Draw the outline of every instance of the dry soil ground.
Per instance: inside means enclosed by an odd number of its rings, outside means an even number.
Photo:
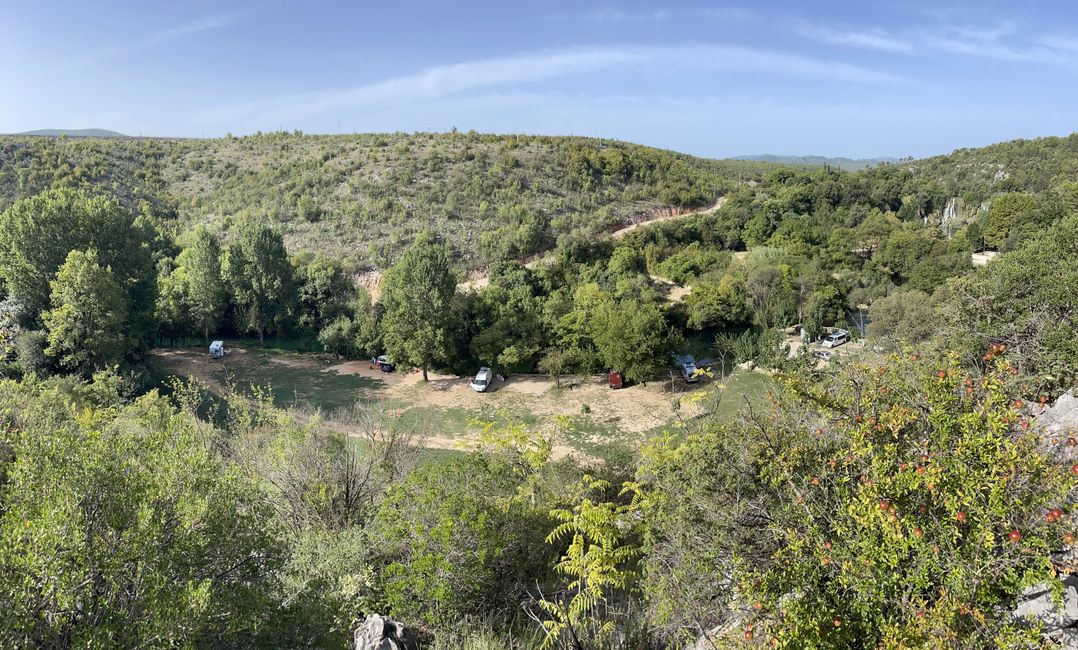
[[[439,448],[466,448],[474,444],[479,430],[474,421],[518,420],[540,430],[554,430],[556,421],[562,422],[555,452],[560,456],[575,451],[586,452],[606,443],[642,441],[645,433],[667,425],[679,418],[691,418],[702,410],[703,397],[714,395],[716,382],[706,380],[691,386],[679,379],[636,384],[616,391],[609,388],[602,377],[565,378],[559,388],[547,376],[523,375],[495,381],[488,393],[477,393],[468,386],[470,378],[431,374],[429,382],[423,382],[420,373],[382,373],[366,361],[337,362],[327,355],[303,354],[233,347],[225,361],[211,361],[202,349],[154,350],[153,360],[159,374],[193,377],[204,382],[211,391],[222,395],[230,384],[242,389],[252,384],[269,387],[279,404],[298,403],[317,407],[332,424],[335,414],[361,403],[374,403],[388,415],[387,427],[395,421],[421,431],[424,446]],[[731,377],[731,400],[739,400],[742,392],[755,397],[767,379],[753,372]]]

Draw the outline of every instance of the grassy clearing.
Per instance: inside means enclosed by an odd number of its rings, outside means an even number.
[[[669,427],[677,414],[662,407],[665,399],[643,392],[623,404],[626,394],[612,393],[603,388],[588,394],[584,405],[571,406],[573,399],[579,400],[581,387],[543,390],[532,383],[527,390],[505,386],[486,395],[461,394],[460,384],[412,384],[397,375],[383,377],[340,373],[329,369],[338,362],[327,355],[241,347],[222,361],[209,361],[201,347],[181,351],[169,350],[155,356],[151,364],[158,384],[165,387],[169,377],[195,375],[217,392],[233,386],[245,393],[260,388],[280,407],[297,406],[321,412],[331,422],[337,414],[370,405],[378,408],[392,432],[411,432],[440,439],[443,447],[476,436],[479,422],[509,423],[517,421],[534,430],[556,430],[557,444],[593,456],[605,456],[613,450],[632,448],[649,435]],[[716,417],[729,420],[746,407],[746,401],[757,404],[776,383],[763,373],[737,370],[723,380],[709,381],[681,397],[683,407],[690,400],[699,400]],[[642,417],[655,423],[645,429],[622,426],[641,422]],[[442,459],[459,452],[451,449],[432,453]],[[652,405],[641,410],[638,401],[651,395]]]

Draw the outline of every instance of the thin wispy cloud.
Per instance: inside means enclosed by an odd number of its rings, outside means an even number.
[[[1059,35],[1023,34],[1010,22],[987,25],[947,23],[908,30],[901,33],[894,33],[875,27],[829,26],[814,24],[801,24],[793,28],[798,34],[807,39],[835,46],[907,55],[930,55],[949,54],[1015,63],[1031,63],[1078,68],[1078,43],[1074,38]]]
[[[243,120],[265,124],[293,122],[302,118],[329,112],[391,107],[431,101],[478,89],[520,86],[632,66],[634,73],[672,69],[708,71],[754,72],[800,78],[863,84],[911,84],[909,79],[851,64],[817,59],[781,52],[726,45],[691,44],[665,47],[609,47],[585,48],[489,59],[428,68],[419,72],[345,90],[291,95],[250,103],[206,109],[195,115],[200,122],[214,124]]]
[[[576,12],[559,12],[548,15],[548,19],[564,21],[569,20],[596,23],[623,23],[653,21],[664,21],[672,15],[666,9],[638,12],[627,11],[615,8],[603,8],[595,10]]]
[[[73,62],[78,66],[88,66],[107,60],[131,55],[141,51],[201,33],[222,28],[231,25],[239,19],[240,13],[230,13],[205,17],[193,22],[166,28],[137,37],[93,50]]]
[[[799,34],[807,38],[832,45],[845,46],[893,53],[910,54],[915,50],[914,45],[903,38],[878,28],[860,29],[832,27],[828,27],[817,25],[802,25],[796,29]]]

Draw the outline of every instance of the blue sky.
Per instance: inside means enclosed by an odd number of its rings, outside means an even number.
[[[577,134],[616,138],[713,157],[760,153],[866,156],[923,156],[1020,137],[1069,134],[1078,127],[1078,3],[932,2],[574,2],[335,2],[69,1],[0,2],[5,29],[0,44],[0,133],[52,127],[103,127],[131,134],[206,137],[281,129],[320,133],[468,129],[504,133]]]

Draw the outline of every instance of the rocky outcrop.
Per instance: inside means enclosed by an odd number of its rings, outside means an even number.
[[[1042,623],[1042,635],[1062,648],[1078,650],[1078,576],[1066,576],[1061,580],[1063,589],[1061,602],[1057,603],[1053,597],[1048,585],[1042,584],[1032,587],[1022,594],[1020,601],[1014,612],[1015,617],[1031,622]]]
[[[1051,407],[1047,407],[1040,413],[1036,414],[1036,425],[1045,435],[1056,436],[1066,433],[1072,433],[1078,430],[1078,398],[1074,394],[1073,389],[1059,397]]]
[[[373,613],[364,621],[356,631],[354,636],[355,650],[418,650],[419,644],[417,636],[413,631],[397,621]]]

